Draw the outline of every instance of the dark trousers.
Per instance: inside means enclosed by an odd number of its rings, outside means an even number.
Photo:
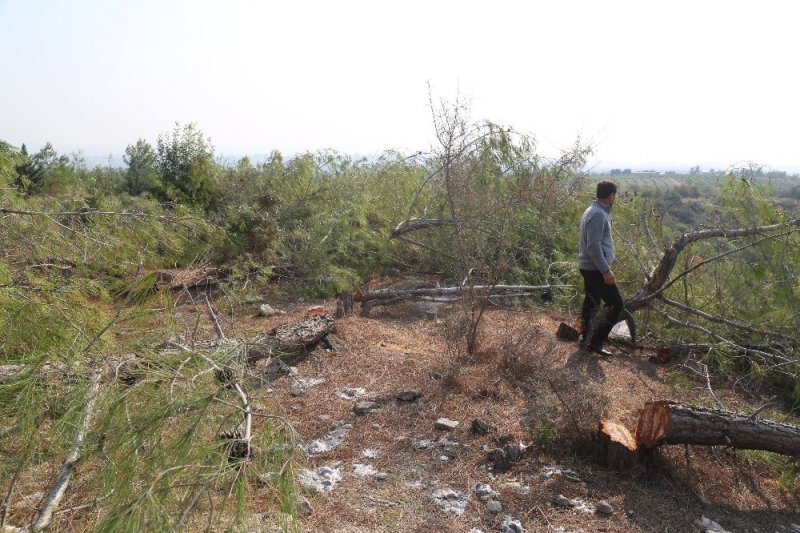
[[[617,286],[605,284],[602,273],[598,271],[579,269],[584,281],[585,296],[582,309],[582,315],[584,326],[584,339],[591,343],[601,343],[606,340],[612,328],[618,321],[623,309],[623,300]],[[605,303],[605,306],[601,306],[601,301]]]

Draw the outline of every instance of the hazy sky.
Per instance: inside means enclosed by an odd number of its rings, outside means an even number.
[[[196,122],[222,155],[267,153],[274,149],[287,153],[328,148],[368,155],[385,149],[426,150],[432,141],[428,82],[437,99],[461,95],[471,102],[473,118],[494,120],[534,134],[543,153],[553,155],[579,137],[595,146],[593,165],[600,168],[618,165],[686,168],[690,165],[721,168],[752,162],[780,169],[800,169],[797,17],[791,1],[516,1],[254,1],[0,0],[0,139],[38,149],[48,139],[60,153],[82,149],[86,155],[120,154],[140,136],[154,143],[159,133],[170,131],[174,122]]]

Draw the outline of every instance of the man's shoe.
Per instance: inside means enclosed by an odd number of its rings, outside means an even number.
[[[590,343],[589,346],[590,350],[604,357],[609,357],[613,355],[610,351],[606,350],[601,343]]]

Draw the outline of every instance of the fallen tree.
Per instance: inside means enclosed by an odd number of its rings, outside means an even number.
[[[611,466],[629,466],[642,461],[651,455],[651,451],[660,446],[678,444],[712,446],[720,445],[738,449],[762,450],[792,456],[800,456],[800,427],[759,418],[757,414],[749,415],[715,409],[689,406],[670,401],[647,402],[640,411],[635,428],[631,431],[623,425],[612,421],[600,421],[598,435],[599,441],[598,454],[600,461]]]
[[[372,291],[361,291],[359,299],[362,306],[361,316],[368,316],[371,309],[377,306],[385,306],[409,300],[422,300],[446,302],[460,301],[467,294],[474,296],[479,295],[484,298],[489,298],[493,296],[529,296],[537,293],[573,287],[569,285],[540,285],[536,286],[526,285],[461,285],[450,287],[420,288],[403,290],[391,289],[383,289]]]

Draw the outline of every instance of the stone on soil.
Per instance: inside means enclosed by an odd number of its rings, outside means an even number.
[[[610,516],[614,514],[614,509],[606,500],[602,500],[597,503],[596,508],[596,514],[603,516]]]
[[[552,500],[553,505],[564,508],[572,508],[576,505],[573,501],[560,494]]]
[[[398,392],[396,396],[397,400],[405,402],[412,402],[417,400],[422,395],[419,391],[411,389],[413,390],[405,390]]]
[[[268,304],[263,304],[259,306],[258,315],[262,317],[268,317],[276,315],[281,312],[273,308]]]
[[[379,403],[372,401],[360,401],[355,404],[354,408],[354,412],[359,415],[363,415],[373,411],[381,408],[381,405]]]
[[[493,514],[499,514],[503,508],[502,503],[496,500],[491,500],[486,503],[486,507],[487,511]]]
[[[491,427],[488,423],[479,418],[473,420],[470,428],[472,433],[478,435],[485,435],[490,431]]]
[[[435,429],[451,431],[456,429],[460,422],[444,418],[440,418],[436,420],[434,425]]]

